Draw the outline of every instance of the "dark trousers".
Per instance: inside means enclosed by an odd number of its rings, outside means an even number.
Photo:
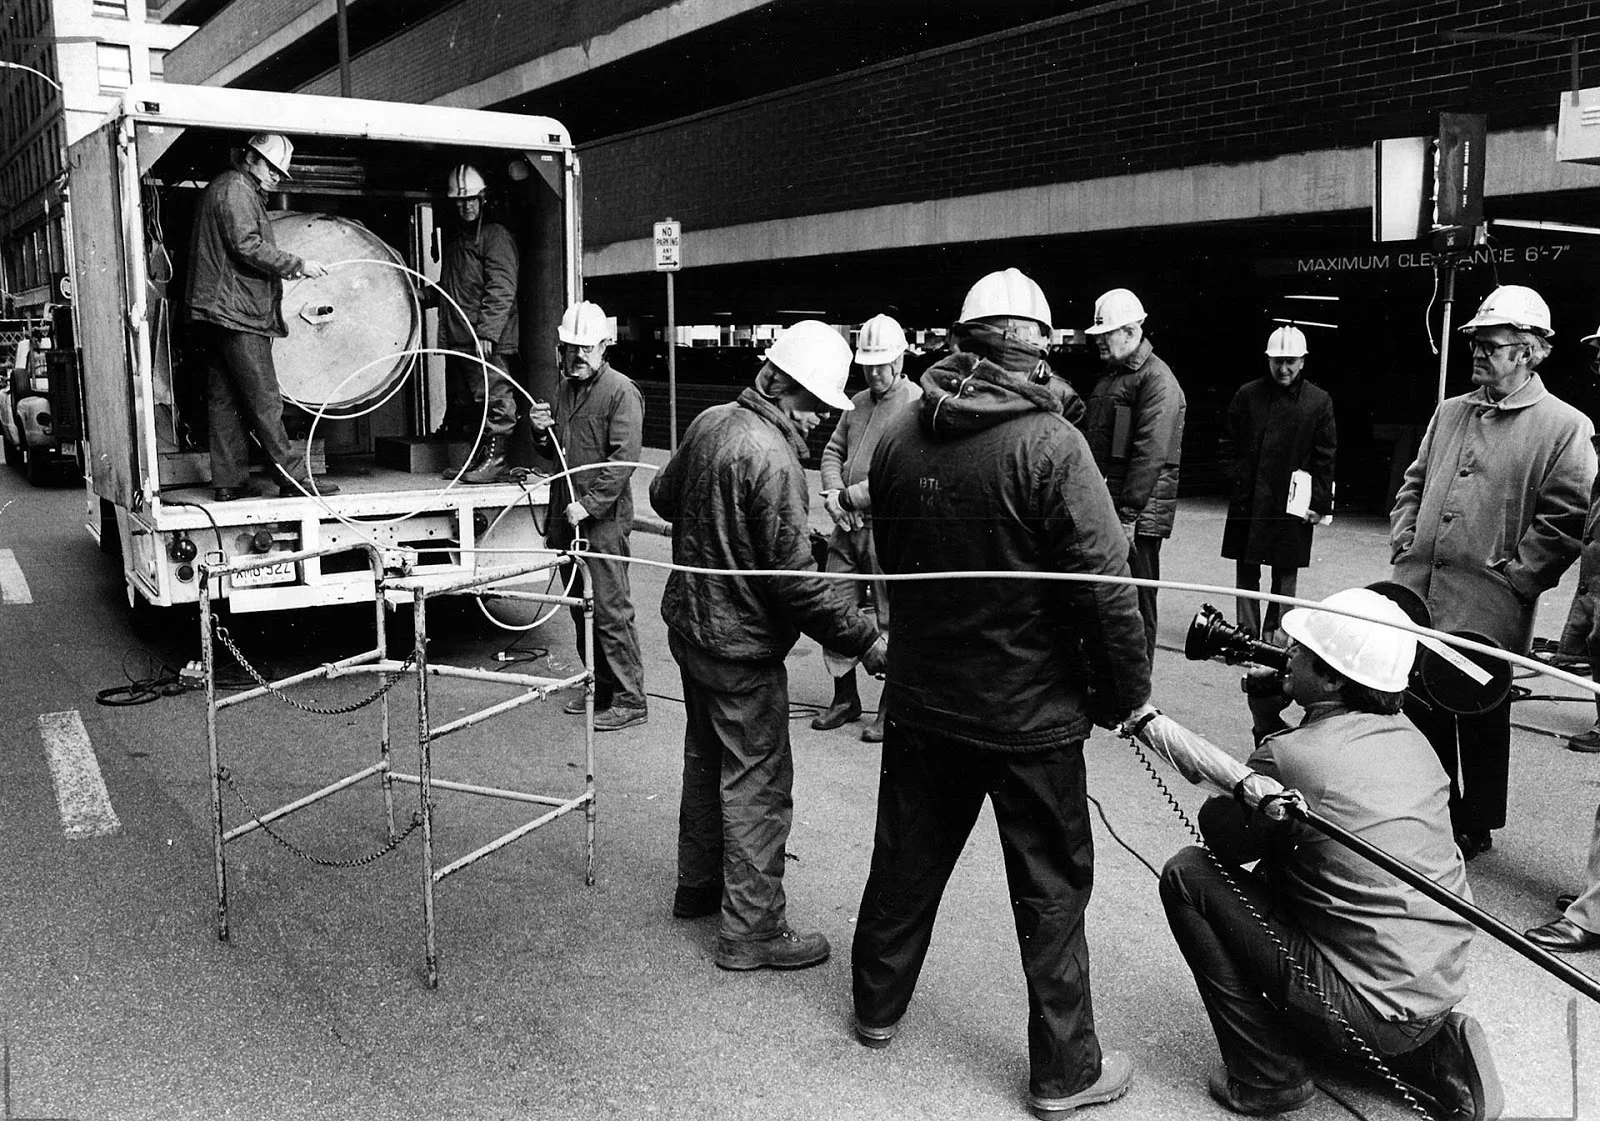
[[[1101,1056],[1090,1000],[1088,951],[1083,921],[1092,886],[1093,854],[1081,742],[1045,753],[1013,754],[972,749],[934,733],[910,729],[890,718],[884,743],[874,848],[854,939],[852,969],[855,1012],[862,1023],[878,1027],[898,1021],[908,1007],[926,955],[942,894],[987,795],[991,799],[998,828],[1029,999],[1030,1089],[1039,1096],[1064,1096],[1089,1086],[1100,1074]]]
[[[1134,578],[1160,580],[1160,552],[1163,539],[1156,535],[1136,534],[1130,547],[1128,561],[1131,574]],[[1157,588],[1140,586],[1137,590],[1140,609],[1144,624],[1148,655],[1152,661],[1156,646],[1157,618]]]
[[[1453,829],[1458,833],[1498,829],[1505,826],[1509,775],[1510,727],[1510,696],[1490,712],[1462,717],[1407,697],[1404,711],[1433,747],[1451,781],[1450,810]]]
[[[585,648],[582,607],[571,608],[579,656],[594,669],[596,682],[595,711],[600,711],[619,703],[626,707],[646,707],[642,663],[631,595],[629,567],[626,561],[610,562],[591,558],[588,562],[588,577],[594,600],[595,649],[592,653]],[[629,537],[614,521],[585,520],[581,531],[589,533],[588,550],[626,558],[631,556]],[[548,540],[553,548],[568,548],[574,541],[570,525],[562,523],[563,512],[552,509],[551,516],[556,521]],[[573,577],[572,595],[581,595],[585,584],[582,572]],[[567,579],[569,566],[563,566],[563,580]]]
[[[1256,599],[1240,598],[1237,602],[1237,622],[1259,638],[1264,638],[1279,626],[1283,607],[1276,603],[1263,604]],[[1292,597],[1297,593],[1298,568],[1293,565],[1271,565],[1270,591],[1274,594]],[[1236,587],[1242,590],[1260,591],[1261,564],[1240,560],[1236,564]]]
[[[1308,1050],[1343,1051],[1353,1048],[1347,1032],[1327,1009],[1330,1005],[1380,1057],[1411,1051],[1431,1037],[1444,1016],[1406,1022],[1385,1021],[1336,971],[1255,873],[1231,868],[1232,884],[1205,849],[1189,846],[1167,861],[1160,880],[1160,895],[1172,933],[1193,974],[1229,1074],[1256,1088],[1275,1089],[1297,1085],[1307,1078],[1305,1058]],[[1328,1005],[1311,992],[1295,966],[1320,989]]]
[[[720,935],[732,941],[760,940],[778,934],[786,926],[786,899],[783,884],[786,845],[793,819],[793,767],[789,735],[787,675],[783,661],[739,662],[718,658],[669,630],[669,647],[679,666],[685,698],[686,720],[678,844],[678,885],[699,889],[723,886]]]
[[[254,431],[268,459],[287,477],[306,485],[308,477],[303,456],[292,448],[282,420],[283,404],[272,356],[272,339],[267,336],[232,330],[213,324],[197,324],[203,337],[208,368],[208,414],[212,485],[219,488],[236,488],[247,482],[249,463],[248,431]],[[275,477],[271,481],[281,485],[285,478]]]
[[[470,436],[477,433],[481,422],[484,435],[510,435],[517,418],[515,391],[507,377],[490,373],[486,384],[484,367],[472,358],[448,354],[445,359],[446,387],[446,408],[443,424],[446,430]],[[509,355],[495,349],[487,357],[488,362],[503,374],[509,374]],[[485,417],[486,396],[488,404]]]

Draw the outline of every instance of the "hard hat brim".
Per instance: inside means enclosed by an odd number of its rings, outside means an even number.
[[[1580,339],[1580,343],[1589,344],[1593,344],[1600,348],[1600,330],[1595,333],[1584,337]]]
[[[891,363],[907,351],[905,347],[894,349],[878,351],[859,350],[855,351],[854,360],[858,365],[882,365]]]
[[[1264,352],[1267,357],[1274,358],[1301,358],[1306,356],[1309,352],[1308,350],[1302,351],[1274,350],[1269,349]]]
[[[1112,325],[1108,324],[1094,325],[1084,329],[1084,334],[1091,336],[1096,336],[1110,333],[1121,328],[1129,325],[1129,323],[1120,323]]]
[[[1550,340],[1556,333],[1551,329],[1516,321],[1502,315],[1492,314],[1488,316],[1477,316],[1460,327],[1459,331],[1465,333],[1482,328],[1501,326],[1530,332]]]

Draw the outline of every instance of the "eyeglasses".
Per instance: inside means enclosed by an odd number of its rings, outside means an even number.
[[[1500,349],[1525,345],[1519,342],[1502,342],[1498,343],[1473,339],[1469,345],[1471,354],[1475,356],[1491,356]]]

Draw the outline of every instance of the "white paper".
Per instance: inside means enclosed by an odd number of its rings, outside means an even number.
[[[1285,511],[1290,516],[1303,518],[1309,513],[1312,487],[1311,477],[1306,470],[1295,470],[1291,475]]]

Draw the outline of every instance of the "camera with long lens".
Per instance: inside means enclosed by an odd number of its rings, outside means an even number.
[[[1185,641],[1185,655],[1188,660],[1219,659],[1231,665],[1252,663],[1280,670],[1287,666],[1287,648],[1278,646],[1255,639],[1245,630],[1228,622],[1221,612],[1211,604],[1204,604],[1191,622]]]

